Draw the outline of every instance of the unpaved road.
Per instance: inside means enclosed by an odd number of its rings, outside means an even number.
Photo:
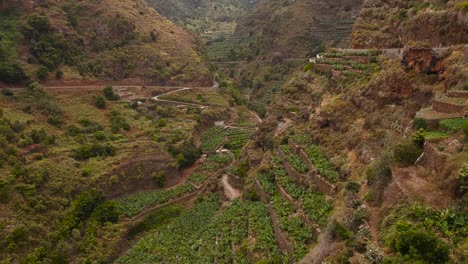
[[[222,180],[221,179],[224,189],[225,193],[228,198],[228,199],[233,200],[241,196],[240,192],[231,186],[228,181],[228,175],[224,174],[226,175],[223,175]]]

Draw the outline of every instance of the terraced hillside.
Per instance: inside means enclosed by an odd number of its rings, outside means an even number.
[[[454,45],[468,43],[468,13],[466,9],[466,1],[459,0],[439,1],[410,1],[400,0],[384,1],[366,0],[360,13],[353,30],[352,43],[352,48],[400,48],[417,41],[426,43],[432,47]]]
[[[287,57],[301,57],[318,52],[326,46],[337,46],[346,47],[350,42],[350,37],[355,18],[360,10],[361,0],[347,0],[330,3],[325,1],[265,1],[258,2],[256,9],[248,16],[241,21],[238,30],[244,38],[242,48],[248,51],[244,56],[260,57],[271,57],[276,51]],[[242,50],[235,50],[235,52],[242,52]]]

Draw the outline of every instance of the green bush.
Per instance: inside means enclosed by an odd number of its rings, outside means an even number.
[[[49,69],[47,67],[43,66],[39,68],[36,73],[36,77],[40,80],[42,81],[46,80],[49,74]]]
[[[112,86],[106,86],[103,91],[104,96],[107,100],[114,101],[118,100],[120,99],[118,95],[114,93]]]
[[[0,81],[7,83],[15,83],[19,82],[24,81],[27,79],[26,75],[20,65],[16,63],[2,63],[4,62],[0,63]]]
[[[80,194],[72,201],[71,206],[67,210],[63,218],[58,226],[57,230],[55,234],[55,238],[60,238],[68,236],[69,232],[74,228],[75,228],[93,213],[94,209],[101,203],[103,199],[103,194],[95,190],[90,190],[92,191],[87,191]]]
[[[415,133],[414,133],[412,137],[413,141],[417,146],[422,147],[424,146],[425,138],[426,131],[422,128],[421,128]]]
[[[113,133],[117,133],[122,129],[126,131],[129,131],[131,128],[129,124],[126,119],[122,116],[120,112],[116,111],[112,111],[110,115],[110,117],[111,129]]]
[[[94,105],[98,108],[101,109],[105,109],[106,107],[106,102],[104,98],[105,97],[99,96],[98,95],[95,99]]]
[[[467,193],[468,191],[468,163],[465,163],[459,172],[458,178],[460,182],[460,189],[463,194]]]
[[[402,256],[409,261],[420,261],[423,263],[445,263],[449,261],[449,255],[450,251],[448,245],[437,237],[437,235],[432,231],[422,229],[406,222],[399,221],[395,227],[394,233],[390,235],[390,239],[387,242],[391,248],[397,252]]]
[[[413,122],[414,126],[417,130],[422,129],[427,129],[427,121],[425,119],[421,118],[415,118]]]
[[[94,144],[89,144],[83,145],[74,150],[74,154],[76,159],[81,160],[86,160],[93,157],[106,157],[115,155],[116,151],[115,147],[114,147],[110,145],[104,145],[97,143],[92,143]]]
[[[345,187],[346,191],[354,193],[359,193],[361,185],[357,182],[353,181],[348,181],[350,182],[347,182]]]
[[[411,140],[404,140],[404,141],[397,145],[394,150],[394,156],[396,161],[404,165],[410,165],[415,163],[418,158],[419,158],[423,151],[423,149],[417,145]]]
[[[41,36],[43,34],[49,33],[50,29],[50,22],[47,16],[44,15],[32,14],[27,18],[26,24],[23,27],[23,35],[27,37],[28,38],[37,38]]]
[[[117,208],[117,202],[115,201],[106,201],[98,206],[94,211],[92,217],[92,218],[96,220],[102,225],[108,222],[113,223],[117,223],[119,218],[119,216]]]
[[[162,171],[153,173],[152,177],[156,185],[157,186],[161,188],[164,187],[164,186],[166,182],[166,173],[165,171]]]
[[[57,80],[61,80],[62,79],[64,74],[63,71],[59,70],[58,69],[55,73],[55,77]]]
[[[5,96],[8,96],[9,97],[14,95],[13,91],[7,88],[5,88],[1,90],[1,94]]]

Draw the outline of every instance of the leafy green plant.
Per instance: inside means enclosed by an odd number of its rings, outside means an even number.
[[[116,150],[114,146],[108,145],[103,145],[99,143],[94,143],[92,144],[86,144],[81,146],[74,150],[74,157],[79,160],[85,160],[89,159],[93,157],[104,157],[113,156],[116,154]]]
[[[157,186],[163,188],[166,182],[166,173],[165,171],[161,171],[156,173],[153,173],[152,177],[156,185]]]
[[[285,155],[286,160],[294,169],[300,173],[305,173],[309,171],[308,167],[304,162],[299,155],[294,154],[288,145],[284,145],[280,146],[281,149]]]
[[[44,67],[41,67],[37,70],[36,75],[37,78],[42,81],[46,80],[49,74],[49,70],[48,68],[43,66]]]
[[[105,109],[106,107],[106,103],[105,99],[101,96],[97,96],[94,101],[94,105],[98,108],[101,109]]]
[[[6,63],[2,62],[1,64],[0,62],[0,81],[2,81],[8,83],[15,83],[19,82],[24,81],[28,78],[27,77],[22,68],[19,64],[15,63]]]
[[[432,231],[423,230],[407,222],[399,221],[401,222],[396,223],[394,232],[387,241],[390,247],[402,256],[410,261],[421,261],[424,263],[446,263],[449,259],[450,250],[447,244],[439,239]]]
[[[323,152],[318,146],[311,144],[313,145],[306,146],[305,151],[312,163],[317,169],[319,174],[323,177],[329,181],[333,183],[337,182],[339,179],[339,173],[335,170],[333,166]]]
[[[114,93],[112,86],[106,86],[103,91],[104,96],[107,100],[114,101],[118,100],[120,99],[118,95]]]
[[[450,132],[456,132],[460,131],[468,124],[468,120],[466,119],[460,118],[456,118],[454,119],[449,119],[441,120],[439,123],[440,128],[445,131]]]
[[[463,194],[467,193],[468,191],[468,163],[465,163],[460,170],[458,176],[458,178],[460,182],[460,189]]]

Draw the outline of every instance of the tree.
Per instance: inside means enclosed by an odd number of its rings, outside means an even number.
[[[106,103],[105,99],[101,96],[99,96],[95,98],[95,103],[94,103],[97,108],[101,109],[105,109],[106,107]]]
[[[449,247],[445,242],[441,241],[433,231],[424,230],[409,223],[400,221],[396,225],[396,229],[390,242],[391,248],[399,253],[405,258],[411,261],[421,261],[424,263],[446,263],[449,259],[449,254],[450,252]]]
[[[117,203],[114,201],[109,200],[103,203],[97,207],[93,213],[93,218],[95,219],[102,225],[108,222],[113,223],[114,223],[118,222],[119,216],[117,208]]]

